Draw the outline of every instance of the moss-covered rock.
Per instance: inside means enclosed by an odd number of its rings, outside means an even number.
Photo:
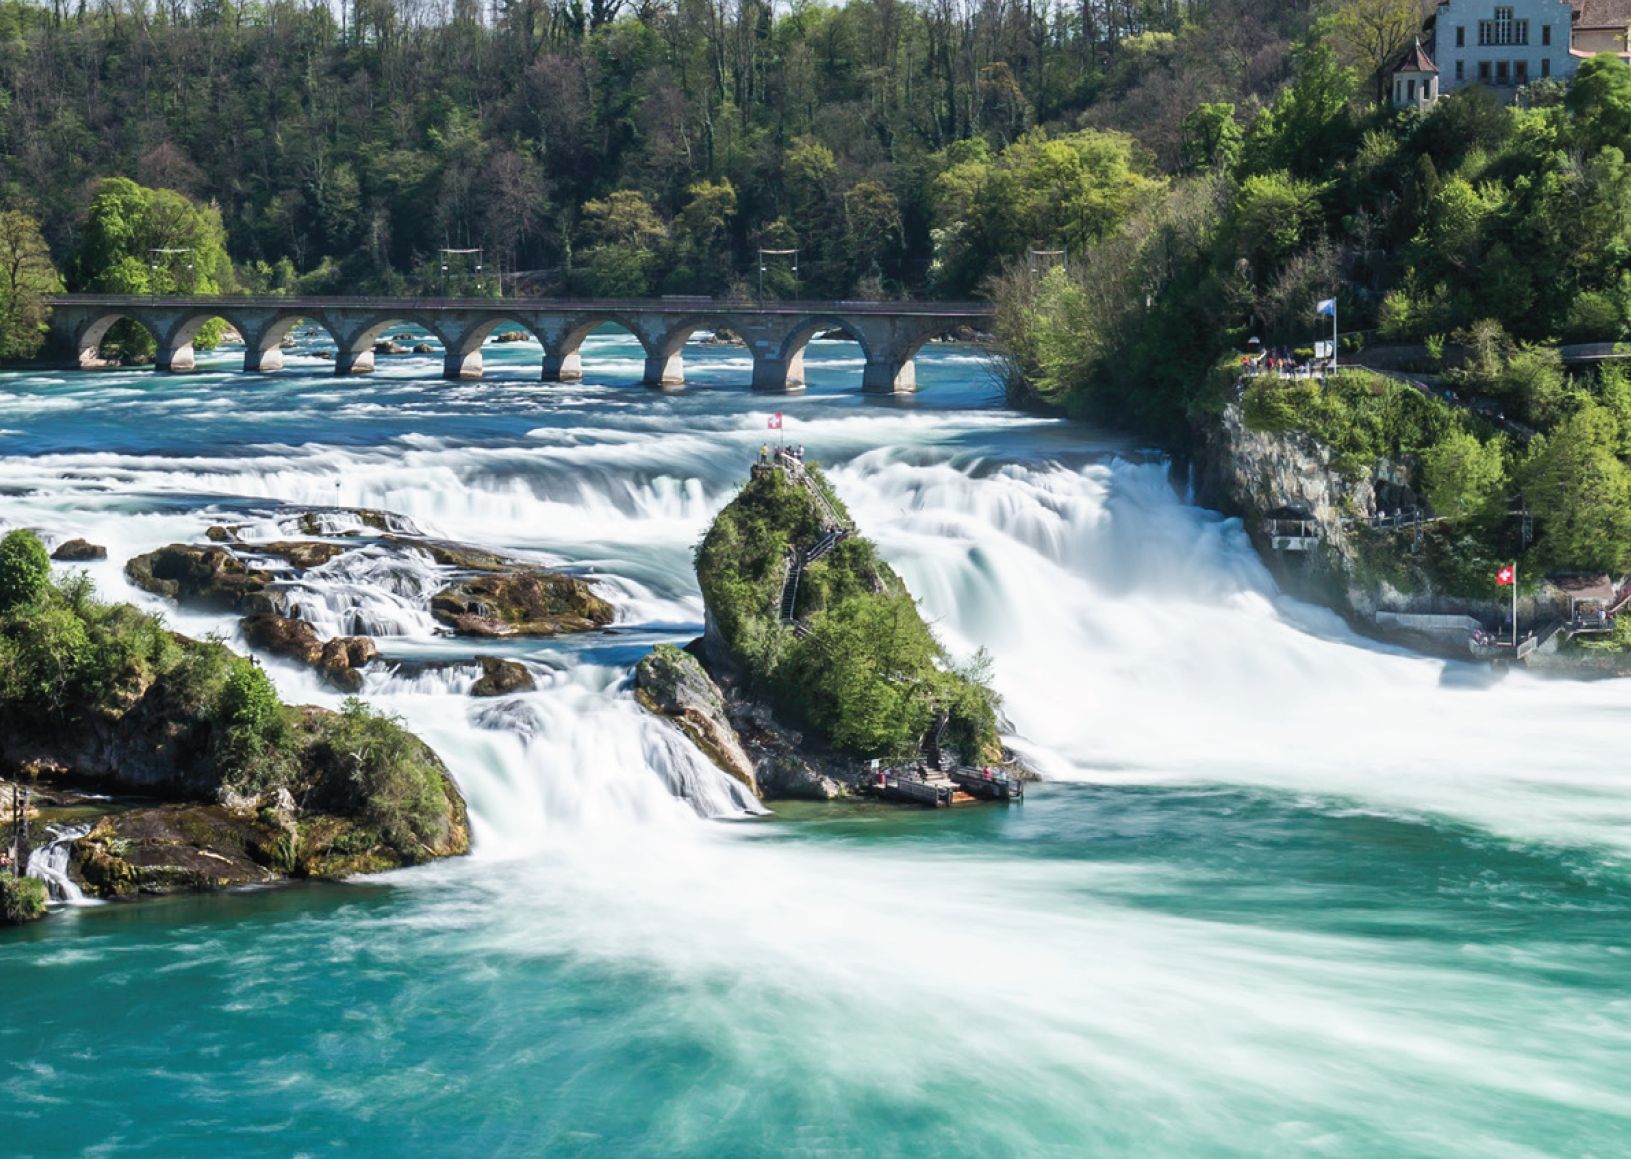
[[[0,770],[49,769],[60,783],[166,798],[183,804],[129,811],[100,825],[77,855],[80,876],[103,893],[156,892],[248,883],[286,874],[329,874],[406,864],[467,851],[469,834],[464,802],[436,754],[397,722],[352,699],[341,712],[283,706],[265,673],[215,640],[194,641],[167,631],[160,620],[127,605],[104,605],[78,580],[52,586],[31,605],[0,614],[0,650],[15,661],[0,689]],[[334,672],[351,673],[374,656],[371,640],[329,640],[316,659]],[[287,635],[291,650],[309,656],[311,641],[294,621],[263,620],[264,631]]]
[[[636,698],[649,711],[674,723],[711,762],[759,795],[754,763],[744,749],[730,721],[724,696],[696,657],[671,645],[658,645],[636,667]]]
[[[90,895],[106,898],[192,892],[276,882],[281,875],[252,856],[271,838],[266,828],[254,820],[237,815],[218,805],[168,805],[131,810],[101,818],[89,833],[71,845],[70,872]]]
[[[611,623],[614,613],[610,604],[594,593],[589,584],[579,578],[536,569],[529,569],[506,573],[482,574],[457,580],[433,597],[430,608],[435,618],[461,634],[491,637],[522,636],[546,636],[593,629]]]

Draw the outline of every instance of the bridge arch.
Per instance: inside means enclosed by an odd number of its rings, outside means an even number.
[[[102,348],[112,332],[117,340],[115,328],[120,323],[127,323],[130,327],[145,331],[152,339],[157,350],[162,348],[165,336],[152,319],[143,316],[143,311],[111,309],[105,312],[89,316],[73,333],[74,357],[80,369],[100,369],[119,364],[103,356]]]
[[[699,330],[713,331],[727,330],[747,339],[748,335],[742,333],[742,324],[738,319],[721,312],[699,312],[664,327],[653,343],[649,343],[645,383],[654,386],[682,386],[685,381],[684,347]]]
[[[451,379],[480,379],[484,372],[483,347],[494,332],[506,324],[517,327],[542,345],[547,346],[545,336],[535,320],[518,311],[517,313],[484,314],[462,323],[450,323],[444,326],[444,377]]]
[[[868,367],[874,362],[874,342],[859,325],[836,315],[819,315],[806,318],[795,324],[782,339],[769,378],[781,380],[761,382],[760,369],[756,360],[754,385],[761,389],[801,390],[806,386],[805,355],[809,343],[825,332],[840,331],[857,344]]]
[[[448,331],[452,329],[433,321],[423,312],[410,309],[372,313],[346,326],[335,325],[325,318],[325,328],[336,337],[337,349],[334,372],[338,375],[369,373],[375,369],[376,345],[392,326],[411,326],[430,333],[442,347],[445,357],[459,346],[457,331],[450,342]]]
[[[252,324],[254,319],[229,308],[203,308],[180,317],[160,339],[160,348],[155,360],[158,369],[178,372],[194,369],[196,362],[196,343],[199,333],[212,321],[219,320],[236,332],[244,343],[246,351],[245,369],[259,369],[250,367],[247,352],[251,348],[259,328]]]
[[[648,384],[657,385],[652,378],[654,364],[663,361],[657,352],[661,337],[653,335],[653,327],[640,325],[634,317],[613,311],[595,311],[565,318],[553,326],[540,327],[546,353],[543,374],[544,381],[574,382],[582,380],[581,348],[584,341],[601,326],[611,325],[628,332],[641,346],[645,361],[644,379]]]
[[[301,312],[293,310],[276,310],[262,316],[246,319],[247,327],[239,329],[245,345],[244,369],[248,372],[274,372],[284,368],[283,343],[303,321],[323,332],[339,349],[340,341],[329,321],[318,312]]]

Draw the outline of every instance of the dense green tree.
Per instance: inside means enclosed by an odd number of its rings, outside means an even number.
[[[1524,469],[1524,491],[1543,537],[1541,547],[1552,565],[1619,572],[1631,559],[1631,470],[1616,454],[1621,435],[1612,413],[1592,403],[1574,414],[1536,447]]]
[[[1616,146],[1624,150],[1631,141],[1631,67],[1613,53],[1603,53],[1581,63],[1565,103],[1574,117],[1575,139],[1590,153],[1606,146]]]
[[[42,344],[48,312],[44,299],[61,291],[62,285],[35,218],[17,209],[0,210],[0,360],[30,358],[37,352]]]
[[[1504,510],[1507,484],[1504,452],[1499,440],[1482,441],[1468,431],[1454,431],[1430,448],[1423,457],[1423,493],[1433,511],[1452,519],[1469,519]]]
[[[17,607],[37,603],[49,586],[51,569],[49,556],[39,538],[29,530],[19,528],[8,532],[0,542],[0,613],[9,612]]]

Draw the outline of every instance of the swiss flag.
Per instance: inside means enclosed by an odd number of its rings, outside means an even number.
[[[774,429],[778,430],[782,429],[783,423],[783,417],[781,413],[777,412],[772,415],[768,422],[769,429]]]
[[[1511,566],[1504,566],[1497,571],[1496,576],[1496,582],[1498,586],[1509,586],[1515,584],[1515,567]]]

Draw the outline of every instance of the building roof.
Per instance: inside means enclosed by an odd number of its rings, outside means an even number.
[[[1413,48],[1407,52],[1395,70],[1397,72],[1410,72],[1435,73],[1439,71],[1422,46],[1419,37],[1415,42]],[[1631,0],[1626,0],[1626,4],[1631,4]]]
[[[1578,29],[1602,29],[1611,28],[1623,30],[1631,23],[1631,0],[1569,0],[1575,13],[1574,27]]]
[[[1549,578],[1553,584],[1575,599],[1589,599],[1612,600],[1616,594],[1616,589],[1612,580],[1606,575],[1575,574],[1556,575]]]

